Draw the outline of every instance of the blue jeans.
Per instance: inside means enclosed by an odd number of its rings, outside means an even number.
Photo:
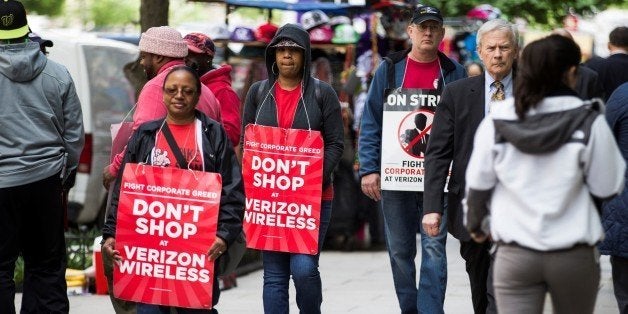
[[[332,207],[332,201],[323,201],[321,205],[321,211],[319,237],[319,254],[315,255],[303,254],[297,254],[269,251],[263,251],[264,281],[263,295],[264,313],[269,314],[285,314],[289,313],[289,282],[291,274],[293,279],[296,290],[296,301],[301,313],[321,313],[322,295],[322,287],[320,274],[318,269],[320,252],[330,220]]]
[[[443,309],[447,280],[446,240],[447,236],[446,219],[446,208],[442,219],[439,236],[435,237],[428,236],[423,229],[421,224],[423,213],[423,192],[391,191],[382,191],[382,204],[387,244],[393,276],[394,284],[400,307],[402,313],[443,313]],[[419,283],[417,288],[415,259],[417,251],[416,235],[420,231],[422,253]]]

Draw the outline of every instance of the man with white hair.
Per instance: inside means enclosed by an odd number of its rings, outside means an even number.
[[[499,105],[498,101],[513,96],[513,65],[518,53],[515,27],[510,23],[500,18],[486,22],[478,31],[477,40],[477,49],[485,68],[485,74],[456,81],[446,86],[437,108],[426,153],[425,166],[426,170],[425,181],[423,227],[430,236],[437,236],[440,230],[441,218],[444,212],[445,183],[452,163],[451,174],[448,185],[447,229],[461,242],[460,254],[466,260],[466,268],[471,284],[473,306],[475,313],[496,312],[492,288],[492,282],[489,278],[491,260],[489,252],[492,244],[488,241],[476,244],[473,234],[469,234],[463,224],[463,210],[461,204],[465,189],[465,174],[473,146],[475,132],[483,118],[490,110],[492,105]]]

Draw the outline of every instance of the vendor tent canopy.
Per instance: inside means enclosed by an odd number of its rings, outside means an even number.
[[[331,13],[345,13],[349,10],[354,9],[363,9],[365,6],[352,5],[344,3],[324,2],[313,0],[256,0],[226,0],[225,3],[232,6],[253,7],[258,8],[287,10],[300,12],[304,12],[314,10],[319,10]]]

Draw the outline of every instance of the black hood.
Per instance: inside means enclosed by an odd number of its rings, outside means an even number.
[[[275,54],[276,48],[271,47],[284,39],[290,39],[305,49],[304,54],[303,86],[307,86],[310,77],[311,59],[311,50],[309,33],[303,29],[300,25],[294,24],[286,24],[278,29],[275,36],[268,45],[265,52],[265,60],[268,73],[270,86],[274,84],[276,77],[277,69],[273,70],[273,65],[275,62]]]

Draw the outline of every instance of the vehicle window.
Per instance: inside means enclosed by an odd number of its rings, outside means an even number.
[[[135,90],[124,74],[124,66],[137,58],[137,53],[119,48],[114,47],[94,46],[85,45],[83,48],[87,66],[88,78],[91,98],[92,120],[94,127],[93,132],[95,145],[102,141],[108,149],[111,143],[110,130],[110,125],[116,123],[120,123],[132,107],[135,101]]]

